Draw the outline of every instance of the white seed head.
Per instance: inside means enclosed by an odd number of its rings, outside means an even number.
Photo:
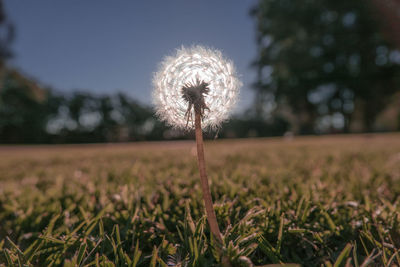
[[[173,127],[185,129],[194,127],[192,123],[188,123],[188,102],[184,98],[182,92],[183,87],[200,81],[206,83],[209,89],[204,96],[204,101],[207,108],[202,115],[202,129],[216,128],[225,120],[226,120],[236,101],[239,89],[242,84],[238,78],[233,63],[229,60],[223,57],[220,51],[197,45],[188,48],[182,47],[176,51],[176,55],[166,57],[160,64],[159,71],[153,76],[153,100],[156,107],[157,114],[161,120],[163,120]]]

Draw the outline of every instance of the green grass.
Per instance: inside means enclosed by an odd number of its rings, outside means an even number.
[[[34,147],[0,147],[0,266],[168,266],[218,266],[222,254],[226,255],[234,266],[244,266],[295,263],[305,266],[400,266],[400,214],[400,135],[390,135],[295,138],[291,141],[279,139],[212,141],[206,143],[206,160],[217,217],[225,242],[222,250],[217,248],[210,234],[204,213],[193,142],[105,145]]]

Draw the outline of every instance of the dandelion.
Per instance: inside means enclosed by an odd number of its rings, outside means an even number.
[[[179,49],[174,57],[166,57],[160,66],[160,70],[155,74],[153,82],[154,88],[153,98],[157,109],[157,113],[159,117],[173,127],[185,129],[195,129],[198,164],[204,201],[206,210],[207,218],[212,233],[221,246],[223,243],[222,236],[218,226],[208,182],[205,163],[202,130],[210,128],[218,128],[222,122],[228,118],[229,113],[236,101],[238,90],[241,85],[241,83],[237,77],[233,63],[222,56],[221,52],[200,46],[194,46],[190,48],[183,48]],[[224,266],[230,266],[229,262],[226,257],[222,257],[222,262]]]
[[[235,104],[241,83],[237,77],[234,65],[231,61],[223,57],[220,51],[200,46],[195,46],[188,48],[183,47],[177,50],[176,55],[167,57],[162,61],[158,72],[154,75],[153,82],[154,89],[153,98],[159,118],[167,122],[170,126],[183,129],[194,129],[193,115],[195,106],[193,106],[194,99],[190,100],[190,95],[198,100],[202,110],[202,128],[206,130],[218,128],[222,122],[226,120]]]

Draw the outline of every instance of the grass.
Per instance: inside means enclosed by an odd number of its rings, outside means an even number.
[[[234,266],[258,266],[287,263],[295,263],[306,266],[400,266],[400,214],[400,134],[386,135],[373,135],[296,138],[292,141],[280,139],[262,139],[207,142],[205,146],[208,171],[217,217],[224,239],[224,247],[220,251],[210,234],[204,213],[197,167],[194,142],[72,146],[0,147],[0,266],[219,266],[220,252],[227,256]]]

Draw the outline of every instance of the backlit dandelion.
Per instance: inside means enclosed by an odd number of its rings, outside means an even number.
[[[189,129],[194,128],[193,113],[195,106],[185,98],[185,87],[187,93],[197,94],[198,90],[194,89],[190,93],[190,88],[195,88],[197,86],[203,86],[205,91],[199,94],[203,101],[202,110],[202,128],[217,128],[223,121],[227,119],[236,101],[239,88],[242,85],[237,76],[233,63],[224,57],[220,51],[200,46],[193,46],[189,48],[183,47],[177,50],[176,55],[167,57],[161,62],[159,70],[154,76],[153,81],[154,90],[153,94],[153,98],[157,111],[157,115],[168,124],[177,128]]]
[[[195,129],[198,164],[204,201],[208,222],[212,233],[221,247],[224,246],[223,237],[219,229],[209,187],[205,163],[202,129],[218,127],[222,121],[226,120],[228,115],[236,101],[238,90],[241,84],[236,75],[233,63],[222,56],[221,52],[199,46],[179,49],[174,57],[168,57],[161,63],[160,70],[155,74],[153,82],[155,88],[153,95],[159,117],[171,125],[178,128]],[[221,262],[223,266],[230,266],[227,256],[221,254]]]

